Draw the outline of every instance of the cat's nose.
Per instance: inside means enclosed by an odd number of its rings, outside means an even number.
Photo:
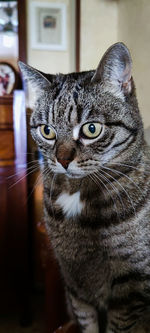
[[[60,164],[66,169],[67,169],[69,164],[71,161],[72,160],[64,159],[57,159]]]
[[[69,162],[70,164],[73,160],[75,156],[75,150],[74,148],[69,146],[69,144],[62,144],[58,146],[56,152],[56,157],[58,162],[66,169],[68,168]]]

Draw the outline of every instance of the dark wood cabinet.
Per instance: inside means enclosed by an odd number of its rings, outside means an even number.
[[[0,98],[0,273],[0,314],[5,313],[12,313],[17,308],[20,316],[23,320],[27,320],[28,306],[29,282],[28,251],[28,220],[27,197],[27,188],[26,165],[23,154],[23,163],[17,162],[17,156],[18,152],[15,145],[15,135],[17,135],[17,140],[19,140],[19,136],[22,136],[21,129],[16,133],[17,129],[14,109],[14,101],[13,96]],[[17,112],[23,120],[25,117],[25,107],[22,103],[19,109],[19,103],[17,103]],[[15,98],[20,98],[19,91],[15,94]],[[24,136],[24,144],[26,148],[26,136]]]

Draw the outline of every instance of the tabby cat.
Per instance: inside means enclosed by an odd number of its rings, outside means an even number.
[[[52,75],[43,73],[20,62],[20,67],[25,79],[30,83],[34,96],[34,104],[31,119],[31,133],[43,155],[44,210],[46,227],[62,272],[65,281],[67,296],[81,331],[85,333],[93,333],[150,332],[150,193],[149,150],[144,140],[143,126],[137,103],[134,83],[131,73],[132,62],[129,51],[123,43],[116,43],[106,51],[96,70],[78,73]]]

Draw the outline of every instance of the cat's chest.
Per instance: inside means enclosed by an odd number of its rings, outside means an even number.
[[[51,192],[49,200],[49,205],[52,204],[54,209],[56,213],[56,219],[59,212],[61,212],[62,218],[67,220],[71,219],[72,220],[83,219],[88,216],[92,218],[93,213],[99,215],[100,211],[99,198],[99,194],[88,182],[79,180],[72,180],[68,183],[65,179],[64,183],[63,181],[55,184],[55,189]]]
[[[61,209],[65,218],[69,219],[70,218],[74,218],[81,215],[85,206],[85,200],[81,200],[81,196],[80,189],[72,194],[68,193],[70,192],[63,191],[58,195],[55,201],[55,205],[56,209]]]
[[[100,197],[99,193],[95,189],[91,187],[89,183],[79,180],[80,181],[69,182],[60,180],[59,182],[57,181],[54,186],[51,187],[45,186],[44,195],[45,201],[44,199],[46,209],[50,218],[50,221],[54,220],[51,224],[52,229],[57,229],[64,228],[62,234],[65,233],[66,227],[70,229],[71,228],[71,222],[75,225],[77,229],[84,228],[85,224],[87,226],[93,224],[93,223],[99,225],[99,220],[101,215],[101,211],[102,207],[100,201]]]

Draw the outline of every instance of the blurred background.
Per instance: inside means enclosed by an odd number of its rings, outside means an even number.
[[[124,42],[130,49],[133,61],[133,75],[136,86],[139,104],[144,124],[146,138],[150,143],[150,118],[149,114],[150,104],[149,92],[150,82],[150,0],[43,0],[39,1],[29,0],[8,1],[0,0],[0,7],[0,296],[0,333],[42,332],[53,333],[59,326],[68,321],[64,297],[63,282],[45,231],[43,220],[42,205],[43,188],[38,164],[42,163],[40,154],[30,136],[29,129],[29,120],[32,109],[25,102],[25,96],[24,87],[17,64],[20,60],[46,73],[65,73],[76,71],[95,69],[107,48],[112,44],[119,41]]]

